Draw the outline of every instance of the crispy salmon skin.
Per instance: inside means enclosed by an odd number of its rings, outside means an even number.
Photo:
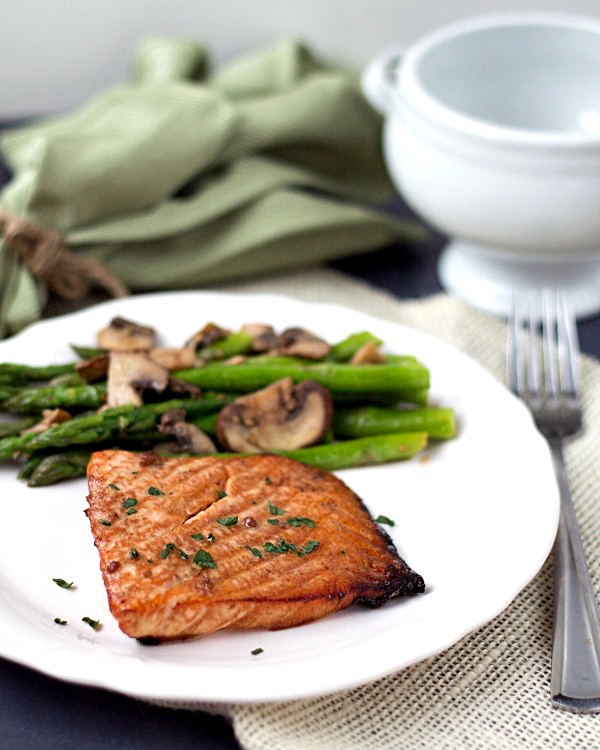
[[[88,465],[88,515],[111,611],[124,634],[143,641],[157,642],[202,636],[222,628],[279,629],[310,622],[355,603],[377,606],[391,598],[424,592],[424,580],[402,561],[388,535],[374,522],[359,497],[334,475],[276,455],[187,458],[163,458],[151,453],[138,454],[120,450],[94,452]]]

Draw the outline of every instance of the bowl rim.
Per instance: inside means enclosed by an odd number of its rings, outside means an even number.
[[[544,149],[559,147],[571,149],[600,147],[600,132],[539,130],[496,124],[487,120],[464,114],[441,102],[427,92],[419,82],[416,72],[418,64],[433,47],[442,42],[473,32],[510,26],[521,27],[533,26],[580,30],[597,34],[600,42],[600,20],[589,16],[541,11],[517,11],[473,17],[444,26],[426,35],[409,48],[402,56],[396,72],[395,97],[397,102],[405,105],[437,125],[456,132],[484,140]]]

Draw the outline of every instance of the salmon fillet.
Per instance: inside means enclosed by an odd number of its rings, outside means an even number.
[[[359,497],[334,475],[276,455],[188,458],[163,458],[151,453],[137,454],[121,450],[94,452],[88,466],[89,507],[87,511],[111,611],[124,634],[149,643],[202,636],[222,628],[279,629],[310,622],[357,602],[375,607],[394,597],[423,592],[424,580],[402,561],[388,535],[374,522]]]

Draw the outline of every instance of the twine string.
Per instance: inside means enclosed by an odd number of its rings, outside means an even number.
[[[60,233],[54,229],[40,226],[26,219],[13,216],[4,212],[0,212],[0,233],[9,249],[16,253],[35,278],[47,285],[48,289],[64,299],[76,301],[85,299],[93,287],[104,289],[111,297],[121,297],[128,296],[129,292],[116,276],[102,262],[84,258],[71,251],[65,243]]]

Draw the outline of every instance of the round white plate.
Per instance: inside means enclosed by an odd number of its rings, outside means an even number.
[[[383,514],[397,521],[390,532],[402,557],[426,580],[427,592],[417,597],[390,602],[375,611],[355,606],[315,623],[280,631],[223,631],[192,642],[144,646],[122,634],[109,611],[85,510],[86,482],[82,479],[34,490],[17,480],[14,465],[0,465],[2,520],[0,527],[0,655],[56,677],[150,699],[195,702],[240,702],[277,701],[323,694],[365,683],[440,652],[502,611],[539,570],[550,550],[558,522],[558,497],[549,452],[524,406],[480,366],[450,346],[424,334],[340,307],[300,303],[284,297],[240,295],[205,292],[180,292],[140,296],[108,302],[71,315],[45,321],[0,344],[0,361],[40,363],[71,361],[74,357],[68,343],[93,345],[95,332],[117,314],[158,328],[165,344],[178,345],[210,320],[232,328],[251,321],[272,322],[277,328],[300,324],[335,342],[352,332],[368,329],[382,337],[389,352],[415,354],[431,369],[431,402],[455,408],[460,427],[458,439],[430,446],[424,457],[383,467],[347,470],[338,473],[363,499],[373,515]],[[53,577],[75,582],[69,591],[56,586]],[[81,621],[85,616],[102,622],[97,632]],[[54,624],[55,616],[68,621],[66,625]]]

